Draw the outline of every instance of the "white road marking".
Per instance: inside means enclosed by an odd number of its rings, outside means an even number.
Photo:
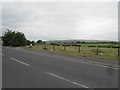
[[[69,60],[69,61],[81,63],[91,65],[102,67],[107,68],[118,69],[118,68],[108,66],[104,65],[96,64],[84,62],[83,61],[81,62],[82,61],[77,61]]]
[[[11,58],[11,59],[20,63],[27,66],[31,66],[28,64],[23,62],[13,58]]]
[[[78,83],[64,78],[54,74],[49,72],[45,72],[48,74],[55,77],[63,80],[68,82],[79,86],[85,88],[91,88],[84,85]]]
[[[97,66],[101,67],[106,68],[119,69],[116,67],[110,66],[98,64],[93,62],[94,63],[90,62],[81,61],[75,58],[67,58],[69,57],[65,58],[64,56],[52,55],[45,54],[41,53],[37,54],[39,53],[35,53],[31,52],[34,54],[45,56],[46,56],[59,59],[65,60],[73,62],[81,63],[91,65]],[[77,60],[77,61],[76,62],[76,60]]]
[[[94,63],[90,62],[80,61],[76,61],[76,59],[72,58],[73,59],[69,58],[63,59],[65,58],[61,59],[63,58],[57,58],[60,59],[65,60],[73,62],[81,63],[91,65],[102,67],[107,68],[119,69],[118,68],[111,66],[103,65],[99,64],[92,62]]]
[[[74,61],[77,59],[71,58],[60,58],[60,56],[56,57],[58,56],[53,57],[55,56],[47,56],[50,57],[60,59],[69,61],[74,62],[86,64],[91,65],[102,67],[107,68],[119,69],[111,66],[103,65],[102,65],[90,62],[80,61]]]

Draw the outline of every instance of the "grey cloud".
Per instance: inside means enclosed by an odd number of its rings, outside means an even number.
[[[69,2],[65,3],[61,2],[57,3],[53,2],[43,2],[39,3],[3,3],[3,12],[3,33],[5,29],[8,28],[15,30],[21,31],[25,33],[28,39],[34,39],[32,40],[42,39],[46,40],[61,39],[82,39],[80,38],[87,39],[96,39],[117,40],[117,18],[117,3],[109,3],[111,2],[105,3],[95,3],[89,2],[91,3],[85,2],[87,3],[80,2],[74,3]]]

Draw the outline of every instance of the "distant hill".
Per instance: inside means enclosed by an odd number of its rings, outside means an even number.
[[[46,41],[46,43],[50,44],[48,43],[53,43],[66,44],[64,43],[68,44],[81,43],[107,43],[116,42],[116,41],[102,40],[90,40],[78,39],[80,40],[76,39],[72,39],[68,40],[56,40]]]

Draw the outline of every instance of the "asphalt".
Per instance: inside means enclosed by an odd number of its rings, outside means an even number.
[[[2,87],[5,88],[89,88],[87,89],[96,88],[118,88],[118,69],[114,67],[104,66],[105,65],[92,64],[87,62],[83,62],[84,58],[79,58],[79,63],[77,57],[62,56],[58,54],[56,55],[52,53],[46,52],[48,53],[37,51],[33,51],[20,49],[14,48],[3,47],[2,50],[2,55],[3,53],[2,60]]]
[[[75,55],[65,54],[55,52],[49,51],[45,50],[47,51],[43,50],[45,51],[33,49],[28,48],[30,49],[26,48],[22,49],[24,48],[16,48],[18,49],[25,50],[29,51],[27,50],[34,52],[41,53],[45,55],[46,54],[50,56],[57,57],[63,57],[63,59],[66,58],[70,60],[73,59],[71,60],[77,61],[81,61],[89,63],[93,63],[105,66],[116,67],[114,68],[118,67],[116,68],[120,67],[119,63],[118,65],[118,60],[113,60],[115,61],[111,60],[97,59],[95,58],[87,57]]]

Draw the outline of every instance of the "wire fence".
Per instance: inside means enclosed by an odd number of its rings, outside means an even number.
[[[93,55],[106,56],[113,57],[111,56],[116,57],[120,57],[120,48],[111,48],[99,47],[95,46],[97,47],[93,47],[79,46],[64,46],[60,45],[62,46],[54,45],[43,44],[43,45],[32,46],[34,47],[34,48],[43,50],[58,51],[62,51],[67,52],[76,53],[84,55],[84,54],[87,55]]]

